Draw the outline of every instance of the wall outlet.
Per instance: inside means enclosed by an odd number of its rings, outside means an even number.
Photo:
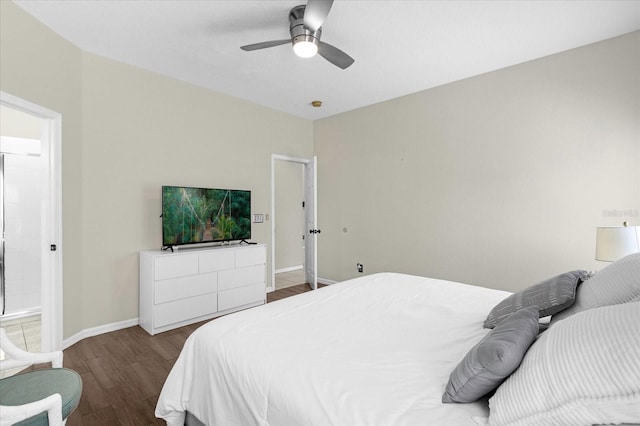
[[[262,214],[254,214],[253,217],[253,223],[263,223],[264,221],[264,215]]]
[[[357,266],[357,270],[359,273],[363,273],[363,264],[359,263],[357,263],[356,266]]]

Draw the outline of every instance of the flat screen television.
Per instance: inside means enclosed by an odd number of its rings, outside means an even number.
[[[242,240],[249,240],[251,236],[251,192],[246,190],[216,189],[170,186],[162,186],[162,226],[163,246],[170,247],[181,245]]]

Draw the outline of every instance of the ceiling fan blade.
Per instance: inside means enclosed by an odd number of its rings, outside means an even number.
[[[318,54],[319,54],[328,61],[342,69],[346,69],[356,61],[347,54],[341,50],[327,43],[320,41],[318,49]]]
[[[242,50],[249,51],[257,50],[267,48],[273,47],[289,43],[291,43],[291,39],[284,39],[282,40],[275,40],[263,42],[242,46],[241,47]]]
[[[303,21],[304,27],[313,32],[317,31],[323,24],[333,4],[333,0],[308,0],[304,13]]]

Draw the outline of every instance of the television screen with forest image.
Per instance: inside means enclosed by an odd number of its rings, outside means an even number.
[[[162,186],[162,225],[163,245],[168,247],[180,245],[213,242],[241,240],[247,240],[251,238],[251,192],[246,190],[215,189],[167,186]]]

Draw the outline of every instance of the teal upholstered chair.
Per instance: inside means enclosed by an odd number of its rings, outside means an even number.
[[[46,353],[32,353],[26,352],[15,346],[8,338],[4,329],[0,327],[0,348],[5,353],[0,362],[0,370],[13,369],[27,367],[33,364],[52,363],[52,368],[35,370],[31,372],[22,373],[0,379],[0,426],[11,425],[47,425],[52,426],[63,425],[66,419],[78,405],[82,390],[82,382],[80,376],[73,370],[62,368],[63,358],[63,351],[58,351]]]

